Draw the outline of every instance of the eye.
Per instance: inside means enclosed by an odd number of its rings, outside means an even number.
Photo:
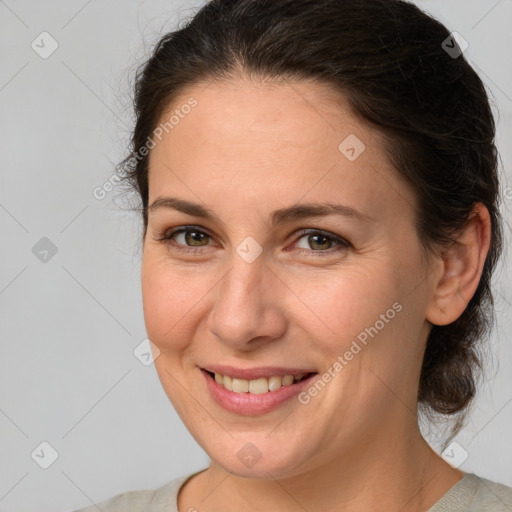
[[[159,241],[172,244],[174,250],[181,250],[187,253],[195,253],[199,249],[208,245],[208,238],[212,238],[209,234],[202,230],[194,226],[183,226],[179,228],[165,233],[158,238]]]
[[[331,255],[336,252],[346,249],[352,245],[346,240],[334,234],[314,229],[301,230],[296,237],[294,245],[296,248],[301,240],[305,239],[305,247],[303,246],[298,248],[299,252],[311,256],[319,255],[323,256]],[[187,254],[201,252],[201,248],[208,247],[208,239],[213,239],[206,231],[195,226],[181,226],[180,228],[165,232],[158,237],[158,241],[172,245],[173,250],[183,251]]]
[[[346,240],[336,235],[319,230],[301,230],[298,237],[296,240],[295,247],[303,238],[305,241],[304,246],[300,247],[300,252],[307,253],[315,253],[323,256],[332,254],[332,253],[347,249],[351,244]]]

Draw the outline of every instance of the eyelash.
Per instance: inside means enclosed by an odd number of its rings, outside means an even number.
[[[331,233],[316,229],[303,229],[298,232],[293,240],[296,244],[303,236],[319,235],[329,240],[334,242],[338,245],[326,250],[315,250],[299,249],[299,253],[303,254],[307,253],[309,256],[313,255],[327,256],[339,251],[349,248],[352,245],[347,240]],[[194,248],[181,244],[177,244],[171,240],[176,235],[189,231],[194,231],[206,235],[211,238],[213,238],[209,233],[196,226],[183,226],[168,232],[163,233],[157,240],[168,245],[171,245],[173,250],[181,251],[187,254],[195,254],[203,249],[203,247]]]

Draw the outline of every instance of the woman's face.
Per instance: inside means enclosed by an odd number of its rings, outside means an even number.
[[[361,443],[375,445],[375,453],[417,428],[416,397],[435,275],[425,269],[414,224],[415,198],[388,162],[379,134],[358,120],[319,83],[269,84],[241,80],[190,87],[161,120],[167,128],[156,129],[149,167],[149,213],[142,263],[142,282],[145,322],[149,338],[155,346],[155,365],[164,390],[191,434],[217,464],[239,476],[285,477],[341,460],[361,463]],[[254,376],[249,392],[228,391],[202,369],[217,370],[232,377]],[[283,374],[317,373],[288,387]],[[304,206],[338,205],[315,213]],[[279,389],[265,392],[263,376]],[[245,380],[236,381],[236,390],[247,390]],[[186,230],[165,240],[176,229],[186,226]],[[195,204],[190,207],[167,198]]]

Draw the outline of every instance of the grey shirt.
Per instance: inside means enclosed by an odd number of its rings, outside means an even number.
[[[450,489],[430,508],[425,512],[512,512],[512,488],[499,483],[488,480],[471,473],[466,473],[464,477]],[[178,512],[177,503],[178,492],[182,485],[193,476],[203,471],[203,469],[195,473],[178,477],[170,481],[160,488],[153,490],[128,491],[117,495],[105,501],[72,512],[98,512],[98,508],[103,512]]]

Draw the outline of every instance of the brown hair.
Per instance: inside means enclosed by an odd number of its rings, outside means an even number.
[[[398,173],[409,183],[418,199],[416,227],[426,255],[438,247],[453,241],[465,226],[473,204],[481,201],[488,209],[491,219],[491,245],[477,290],[462,315],[450,325],[432,327],[426,346],[418,393],[419,409],[432,419],[438,415],[451,415],[458,420],[451,431],[450,440],[460,430],[476,390],[475,382],[482,368],[479,346],[494,321],[493,300],[490,287],[491,276],[501,252],[502,228],[498,206],[499,192],[494,120],[483,83],[464,57],[447,28],[412,4],[402,0],[212,0],[205,4],[185,26],[162,37],[147,60],[137,69],[134,102],[136,118],[130,155],[119,165],[130,187],[141,197],[145,237],[147,222],[148,190],[148,157],[140,154],[172,100],[188,86],[211,80],[230,80],[242,70],[248,76],[272,79],[315,80],[331,86],[348,100],[354,112],[385,135],[389,156]]]

